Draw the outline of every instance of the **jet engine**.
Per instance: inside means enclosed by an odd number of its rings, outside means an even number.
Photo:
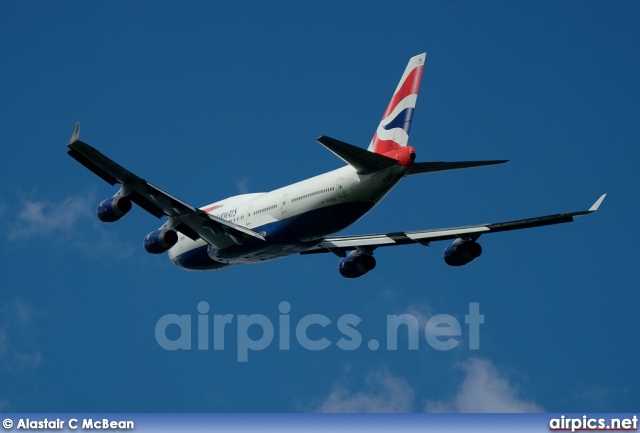
[[[473,240],[456,239],[452,244],[445,248],[443,255],[444,261],[450,266],[462,266],[471,262],[482,254],[482,246]]]
[[[354,250],[346,257],[340,260],[338,268],[341,275],[346,278],[357,278],[367,273],[375,268],[376,262],[375,258],[373,256],[361,253],[360,251]]]
[[[173,230],[168,230],[164,229],[162,230],[157,230],[150,233],[144,238],[143,244],[146,251],[152,254],[160,254],[167,251],[178,242],[178,234]]]
[[[96,212],[99,219],[104,222],[114,222],[118,220],[131,210],[132,206],[131,200],[123,196],[116,196],[104,200],[97,206]]]

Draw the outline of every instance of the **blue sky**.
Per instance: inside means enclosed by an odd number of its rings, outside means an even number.
[[[640,388],[637,309],[640,253],[633,236],[638,213],[640,110],[639,4],[635,2],[453,2],[295,2],[274,4],[267,2],[0,2],[0,139],[3,151],[0,191],[2,285],[0,291],[0,411],[120,412],[475,411],[636,411]],[[343,163],[314,140],[325,134],[366,148],[409,57],[428,51],[410,142],[421,160],[511,159],[503,166],[411,177],[402,181],[383,203],[346,232],[356,234],[455,226],[586,209],[604,192],[609,194],[600,211],[574,223],[481,237],[484,255],[470,266],[450,269],[441,259],[446,243],[377,250],[378,268],[358,281],[341,278],[334,255],[295,256],[269,263],[200,274],[179,271],[164,257],[149,256],[141,246],[143,237],[162,223],[138,208],[116,224],[104,225],[95,218],[94,206],[117,191],[68,157],[65,145],[76,121],[82,122],[81,138],[145,179],[198,207],[237,193],[270,190],[338,167]],[[423,323],[436,314],[451,314],[463,324],[459,346],[442,352],[428,346],[422,332],[420,349],[384,350],[341,351],[335,344],[322,351],[308,351],[293,342],[290,351],[278,350],[277,342],[237,363],[233,325],[224,351],[165,351],[154,340],[155,323],[165,314],[195,315],[200,301],[210,304],[210,314],[264,314],[277,325],[281,301],[290,303],[292,324],[309,314],[325,314],[334,324],[312,336],[339,339],[335,323],[344,313],[358,315],[363,341],[385,335],[387,315],[411,313]],[[469,350],[464,319],[471,302],[478,302],[486,323],[481,326],[480,350]]]

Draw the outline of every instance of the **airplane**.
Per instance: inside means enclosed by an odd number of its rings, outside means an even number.
[[[80,124],[76,123],[67,146],[69,155],[111,185],[120,184],[120,190],[113,196],[102,201],[97,208],[97,217],[104,222],[115,222],[131,211],[133,202],[157,218],[168,217],[166,222],[144,238],[143,245],[147,252],[154,254],[168,253],[170,261],[179,268],[192,271],[215,271],[235,265],[263,262],[295,254],[334,253],[339,259],[338,271],[345,278],[356,278],[365,275],[376,266],[374,250],[381,247],[416,244],[427,246],[436,241],[454,240],[443,252],[444,262],[451,266],[463,266],[478,258],[483,251],[477,239],[484,234],[570,222],[576,217],[597,211],[606,196],[602,195],[588,210],[493,223],[450,228],[350,236],[331,237],[350,226],[367,214],[405,177],[419,174],[500,164],[508,160],[440,162],[416,162],[416,150],[407,144],[426,56],[425,52],[410,59],[367,149],[355,146],[327,136],[318,137],[317,141],[344,161],[347,166],[268,192],[237,195],[197,208],[171,195],[129,171],[79,139]]]

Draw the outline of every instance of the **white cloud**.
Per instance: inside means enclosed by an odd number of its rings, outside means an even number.
[[[433,317],[434,313],[433,309],[426,300],[411,305],[406,309],[406,313],[414,316],[418,320],[421,331],[424,331],[425,326],[430,318]]]
[[[35,239],[39,241],[44,237],[54,245],[63,244],[82,251],[85,256],[102,259],[106,257],[120,259],[129,258],[135,250],[131,240],[124,240],[114,237],[114,232],[106,230],[96,216],[93,210],[96,202],[92,193],[86,192],[56,201],[35,199],[31,198],[23,199],[20,205],[11,207],[17,210],[10,212],[5,212],[5,222],[12,215],[13,221],[7,221],[7,238],[14,241],[28,239]],[[2,210],[2,202],[0,202],[0,210]]]
[[[239,179],[237,179],[235,185],[237,189],[241,194],[245,194],[249,192],[249,187],[248,189],[249,182],[249,178],[245,177]]]
[[[413,412],[415,393],[408,383],[406,379],[393,375],[386,371],[376,371],[366,376],[363,390],[352,392],[345,385],[339,384],[335,385],[328,397],[317,406],[314,411],[326,413],[348,413]]]
[[[41,352],[33,347],[33,337],[34,329],[32,325],[35,310],[21,298],[17,298],[0,306],[0,410],[8,410],[11,406],[10,399],[15,389],[19,389],[25,376],[31,374],[38,368],[42,361]]]
[[[44,236],[72,230],[80,217],[90,217],[89,204],[91,199],[88,195],[84,196],[80,195],[67,197],[61,201],[52,203],[44,200],[24,200],[17,212],[17,216],[16,220],[9,230],[8,237],[12,240],[23,238],[28,238],[38,236]]]
[[[30,351],[23,348],[25,344],[16,344],[17,340],[22,343],[29,342],[31,331],[31,323],[34,313],[32,307],[27,304],[21,298],[17,298],[1,307],[0,312],[2,319],[0,323],[0,369],[5,370],[14,371],[35,368],[40,364],[41,356],[39,351]],[[19,350],[17,346],[21,347]]]
[[[450,399],[428,400],[423,407],[425,412],[460,412],[464,413],[479,412],[497,413],[520,412],[541,412],[545,410],[534,402],[522,397],[517,386],[511,383],[506,375],[500,373],[490,361],[477,358],[471,358],[457,366],[463,370],[465,375],[454,396]],[[405,378],[391,374],[387,371],[374,371],[366,376],[363,386],[358,389],[351,389],[343,383],[336,383],[327,397],[311,408],[314,412],[341,413],[413,412],[420,404],[415,391]]]
[[[528,399],[521,397],[517,386],[510,384],[508,378],[500,373],[490,361],[476,358],[471,358],[460,365],[466,375],[456,395],[450,400],[427,401],[425,412],[496,412],[500,413],[513,412],[544,412],[543,408]]]

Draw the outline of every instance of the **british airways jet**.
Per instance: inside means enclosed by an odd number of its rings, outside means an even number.
[[[505,160],[450,162],[415,162],[417,152],[407,143],[426,56],[424,52],[410,59],[367,150],[326,136],[320,137],[316,140],[344,161],[347,166],[268,192],[237,195],[197,208],[167,193],[119,165],[79,139],[79,122],[75,126],[68,147],[68,154],[111,185],[122,185],[116,194],[100,203],[97,209],[98,218],[104,222],[115,222],[130,211],[134,203],[158,218],[169,217],[162,226],[145,237],[143,242],[145,250],[155,255],[167,252],[172,263],[183,269],[195,271],[209,271],[222,269],[234,265],[263,262],[298,253],[307,254],[331,252],[340,258],[338,268],[341,275],[347,278],[361,277],[376,267],[374,252],[377,248],[417,243],[426,246],[435,241],[454,240],[443,252],[444,260],[450,266],[466,265],[481,255],[482,249],[477,239],[484,234],[569,222],[575,217],[596,211],[606,196],[602,195],[588,210],[495,223],[441,229],[352,236],[330,236],[350,226],[371,211],[402,178],[418,174],[505,163]]]

